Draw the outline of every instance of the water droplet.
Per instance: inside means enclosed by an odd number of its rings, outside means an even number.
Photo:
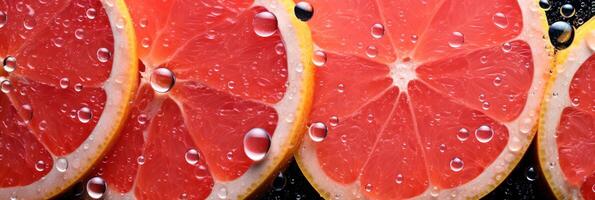
[[[461,141],[466,141],[468,138],[470,134],[468,129],[464,128],[462,128],[458,130],[457,134],[457,138]]]
[[[373,188],[372,184],[368,184],[370,183],[366,184],[364,189],[365,189],[366,192],[370,192],[374,189]]]
[[[494,80],[493,81],[494,86],[500,86],[502,83],[502,78],[500,76],[496,76]]]
[[[270,147],[271,143],[271,138],[269,133],[265,130],[261,128],[253,128],[245,134],[243,141],[244,151],[247,157],[254,161],[260,161],[264,159]]]
[[[535,170],[534,167],[529,167],[525,173],[525,175],[527,179],[527,180],[531,181],[535,181],[537,178],[538,174]]]
[[[90,8],[86,10],[86,15],[88,19],[95,19],[97,13],[95,9],[94,8]]]
[[[141,41],[141,45],[143,48],[147,48],[149,47],[151,43],[150,38],[146,37],[144,37]]]
[[[217,196],[221,199],[226,199],[228,194],[227,188],[225,186],[221,186],[217,192]]]
[[[495,13],[492,18],[494,24],[498,27],[502,29],[506,28],[508,25],[508,21],[507,16],[500,12]]]
[[[17,61],[16,57],[11,56],[7,56],[3,61],[3,69],[7,72],[9,73],[14,71],[16,69],[17,65]]]
[[[107,188],[107,184],[103,178],[99,177],[93,177],[87,181],[86,187],[87,193],[90,197],[94,199],[98,199],[102,198]]]
[[[475,131],[475,136],[478,141],[482,143],[486,143],[490,141],[493,137],[494,132],[492,128],[488,125],[480,125]]]
[[[75,38],[80,40],[84,38],[84,30],[80,28],[79,28],[75,30],[74,35],[75,33]]]
[[[108,62],[108,61],[111,57],[111,52],[106,48],[103,47],[98,49],[96,54],[98,61],[103,63]]]
[[[339,118],[336,116],[334,115],[330,117],[329,120],[329,124],[334,127],[335,125],[336,127],[339,123]]]
[[[273,180],[272,187],[274,191],[282,191],[285,187],[287,182],[285,176],[284,177],[283,173],[279,173],[275,179]]]
[[[229,160],[232,160],[233,158],[233,152],[229,151],[231,152],[229,152],[226,154],[226,158]]]
[[[74,90],[77,92],[83,91],[82,90],[83,87],[81,83],[76,83],[74,86]]]
[[[145,159],[143,155],[141,155],[137,157],[137,162],[139,165],[143,165],[145,163]]]
[[[384,27],[382,24],[376,23],[371,28],[371,34],[373,38],[379,39],[383,37],[385,32]]]
[[[8,94],[12,89],[12,85],[10,81],[8,80],[3,80],[0,84],[0,89],[3,93]]]
[[[161,67],[154,70],[153,71],[150,78],[151,88],[152,86],[153,90],[159,93],[165,93],[171,90],[173,87],[175,83],[175,77],[173,72],[167,68],[163,67]]]
[[[144,114],[139,114],[137,118],[138,123],[142,125],[146,123],[148,119],[148,116]]]
[[[206,167],[207,166],[202,165],[198,165],[195,169],[194,171],[194,175],[196,179],[200,180],[204,180],[206,178],[210,176],[209,172]]]
[[[6,24],[8,20],[8,16],[7,16],[6,12],[2,11],[0,11],[0,28],[4,27]]]
[[[41,120],[38,125],[38,129],[41,131],[45,131],[47,129],[47,125],[48,125],[46,120]]]
[[[285,52],[285,47],[283,43],[282,42],[278,42],[280,43],[276,44],[274,48],[275,48],[275,52],[279,55],[283,55]],[[326,59],[325,60],[326,62]]]
[[[296,17],[302,21],[307,21],[311,19],[313,15],[314,10],[312,6],[312,5],[307,2],[303,1],[301,1],[296,4],[294,8],[294,13]]]
[[[552,24],[549,29],[548,32],[551,41],[554,46],[559,49],[563,49],[569,46],[572,41],[574,37],[574,28],[568,23],[563,21],[559,21]]]
[[[486,64],[487,62],[487,56],[481,56],[480,58],[480,62],[483,64]]]
[[[463,160],[457,157],[453,157],[450,162],[450,167],[452,171],[457,172],[461,171],[464,167],[464,163]]]
[[[80,122],[84,123],[88,123],[92,118],[93,115],[91,111],[92,110],[85,106],[81,108],[77,111],[77,116]]]
[[[45,170],[45,162],[41,160],[37,161],[35,165],[35,169],[40,172]]]
[[[56,161],[56,162],[55,166],[57,171],[61,172],[65,172],[68,168],[68,162],[66,158],[58,158]]]
[[[26,123],[30,123],[29,122],[32,118],[33,117],[33,113],[31,105],[27,104],[22,105],[21,107],[23,110],[24,114],[23,119],[24,119]]]
[[[278,27],[277,26],[277,21],[276,17],[273,13],[266,11],[262,11],[264,12],[257,13],[254,18],[253,20],[253,24],[254,32],[259,36],[264,37],[268,37],[272,35],[277,32]]]
[[[486,101],[485,100],[482,104],[482,109],[485,110],[489,110],[490,106],[490,103]]]
[[[324,66],[327,60],[327,58],[326,53],[322,52],[324,51],[316,50],[312,59],[315,66],[320,67]]]
[[[343,93],[345,89],[345,88],[344,84],[341,83],[337,85],[337,90],[339,93]]]
[[[445,152],[447,148],[445,144],[441,144],[439,147],[439,151],[443,153],[444,152]]]
[[[575,97],[576,98],[572,98],[571,103],[572,106],[576,107],[580,105],[580,99]]]
[[[550,5],[549,0],[540,0],[539,2],[539,6],[543,9],[547,11],[548,10],[551,8],[551,3]]]
[[[453,32],[449,38],[448,43],[450,47],[454,48],[458,48],[462,46],[464,42],[464,35],[460,32]]]
[[[512,45],[508,42],[506,42],[502,44],[501,48],[503,51],[504,52],[510,52],[512,49]]]
[[[564,18],[569,18],[575,15],[575,11],[574,7],[570,4],[565,4],[560,7],[560,12],[561,16],[566,17]]]
[[[189,149],[185,154],[185,159],[187,163],[191,165],[194,165],[199,162],[200,156],[197,150],[195,149]]]
[[[61,37],[57,37],[52,39],[52,44],[53,42],[54,46],[58,47],[62,47],[64,44],[64,39]]]
[[[311,124],[308,130],[309,135],[312,141],[313,140],[315,142],[321,142],[326,138],[328,131],[327,126],[322,122],[315,122]]]
[[[397,184],[401,184],[403,182],[404,178],[402,174],[398,174],[395,179],[395,181]]]
[[[371,45],[367,47],[366,51],[366,55],[370,58],[375,58],[378,54],[378,50],[376,46],[372,45]]]
[[[25,18],[23,22],[23,27],[27,30],[31,30],[35,27],[37,23],[36,24],[36,19],[34,17],[28,16],[26,17]]]
[[[65,89],[69,87],[69,79],[65,77],[61,79],[60,80],[59,82],[60,88]]]

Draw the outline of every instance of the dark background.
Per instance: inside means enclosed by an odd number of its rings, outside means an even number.
[[[540,171],[536,150],[536,145],[534,141],[520,162],[507,178],[494,190],[483,198],[486,200],[517,200],[548,199],[555,199]],[[301,173],[296,163],[292,162],[289,167],[276,178],[272,185],[270,190],[261,198],[264,200],[300,199],[305,200],[318,199],[322,199]],[[575,0],[571,1],[561,0],[549,0],[551,6],[549,10],[545,11],[548,18],[548,23],[551,24],[558,21],[565,21],[571,24],[575,28],[579,27],[590,19],[595,13],[595,0]],[[573,17],[567,18],[563,18],[560,13],[560,7],[568,3],[575,7],[576,13]]]

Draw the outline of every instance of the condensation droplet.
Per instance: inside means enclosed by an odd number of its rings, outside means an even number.
[[[312,141],[317,142],[321,142],[326,138],[328,131],[326,124],[325,124],[322,122],[313,122],[308,129],[308,132],[310,137]]]
[[[504,52],[510,52],[512,49],[512,45],[508,42],[506,42],[502,44],[501,48],[503,51]]]
[[[402,184],[404,179],[403,175],[402,174],[398,174],[395,179],[395,182],[398,184]]]
[[[151,86],[153,90],[159,93],[165,93],[171,90],[173,87],[175,83],[175,76],[173,72],[167,68],[163,67],[161,67],[154,70],[153,71],[150,77],[150,80]]]
[[[90,197],[94,199],[98,199],[102,198],[107,188],[107,184],[103,178],[99,177],[93,177],[87,181],[86,187],[87,193]]]
[[[92,118],[93,114],[92,115],[91,109],[85,106],[81,108],[77,111],[77,116],[80,122],[84,123],[88,123]]]
[[[17,61],[16,57],[11,56],[7,56],[3,61],[3,68],[6,72],[10,73],[14,71],[16,69],[17,65]]]
[[[327,60],[327,57],[325,52],[318,50],[316,52],[315,50],[312,60],[314,65],[318,67],[320,67],[324,66]]]
[[[0,84],[0,89],[3,93],[8,94],[12,89],[13,88],[11,82],[8,80],[3,80]]]
[[[271,143],[271,137],[269,133],[265,130],[261,128],[253,128],[244,135],[243,144],[245,153],[247,157],[254,161],[259,161],[263,160],[266,156],[270,147]]]
[[[576,12],[575,9],[572,4],[565,4],[560,7],[560,12],[561,16],[566,17],[564,18],[569,18],[574,16]]]
[[[494,133],[493,129],[488,125],[480,125],[475,131],[475,136],[478,141],[482,143],[486,143],[490,141],[493,137]]]
[[[137,162],[139,165],[143,165],[145,163],[145,159],[143,155],[141,155],[137,157]]]
[[[466,141],[469,137],[470,134],[468,129],[466,128],[462,128],[458,130],[457,134],[457,138],[461,141]]]
[[[106,48],[103,47],[98,49],[96,54],[98,61],[103,63],[108,62],[111,57],[111,52]]]
[[[371,28],[371,34],[373,38],[379,39],[383,37],[384,35],[385,30],[383,25],[378,23],[375,23]]]
[[[339,123],[339,118],[336,116],[334,115],[330,117],[329,120],[329,124],[334,127],[335,125],[336,127]]]
[[[307,2],[303,1],[296,3],[295,7],[294,8],[294,13],[297,18],[302,21],[307,21],[311,19],[314,13],[314,10],[311,4]]]
[[[551,9],[551,3],[550,5],[549,0],[540,0],[539,2],[539,6],[546,11],[550,9]]]
[[[86,10],[86,15],[88,19],[95,19],[97,13],[95,9],[94,8],[90,8]]]
[[[464,43],[464,35],[460,32],[453,32],[450,36],[448,42],[449,46],[453,48],[457,48],[461,47]]]
[[[35,169],[40,172],[44,171],[45,170],[45,166],[46,166],[44,161],[40,160],[36,162],[35,165]]]
[[[2,28],[7,24],[8,20],[8,16],[7,16],[6,12],[2,11],[0,11],[0,28]]]
[[[195,149],[189,149],[185,154],[185,159],[188,164],[193,165],[197,164],[200,158],[200,156],[197,150]]]
[[[463,160],[458,157],[453,157],[450,162],[450,166],[451,170],[455,172],[459,172],[464,168],[464,164]]]
[[[257,13],[254,18],[253,21],[253,28],[255,33],[259,36],[264,37],[268,37],[276,33],[278,28],[277,25],[277,21],[276,17],[273,13],[266,11],[262,11],[264,12]]]
[[[68,160],[65,158],[58,158],[56,161],[55,166],[57,171],[61,172],[65,172],[68,168]]]
[[[369,46],[368,46],[366,50],[366,54],[369,58],[373,58],[377,57],[378,53],[378,50],[376,46],[372,45],[371,45]]]
[[[501,13],[502,12],[498,12],[494,14],[492,18],[493,23],[498,27],[502,29],[506,28],[508,25],[508,20],[505,14]]]

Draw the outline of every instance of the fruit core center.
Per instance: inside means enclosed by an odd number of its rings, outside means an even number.
[[[417,78],[417,76],[415,72],[415,65],[411,59],[404,59],[391,64],[389,67],[390,67],[390,76],[393,80],[393,85],[397,86],[398,87],[400,91],[407,91],[407,86],[409,82]]]

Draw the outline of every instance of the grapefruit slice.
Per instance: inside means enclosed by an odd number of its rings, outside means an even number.
[[[313,78],[313,68],[311,64],[312,46],[309,37],[307,25],[292,17],[293,1],[215,1],[208,3],[193,3],[185,1],[143,0],[127,0],[137,33],[139,56],[142,65],[139,89],[132,103],[133,109],[121,136],[112,150],[105,157],[87,184],[87,188],[91,197],[154,199],[240,199],[252,194],[255,190],[266,183],[288,160],[297,146],[305,127],[312,96]]]
[[[484,1],[469,0],[355,1],[322,1],[310,0],[314,14],[309,23],[317,50],[314,58],[317,64],[314,102],[310,120],[310,137],[305,137],[297,155],[297,160],[304,174],[324,198],[351,199],[456,198],[480,198],[501,183],[521,158],[533,137],[553,49],[547,41],[547,26],[544,14],[539,8],[537,0],[506,0]]]
[[[133,95],[137,74],[136,44],[131,20],[126,7],[122,0],[98,1],[39,1],[35,0],[17,1],[0,1],[0,56],[3,60],[3,68],[0,77],[2,94],[0,96],[0,112],[2,119],[0,130],[0,199],[45,199],[55,195],[69,187],[91,169],[93,164],[101,158],[117,134],[130,108],[128,103]]]
[[[566,49],[561,51],[557,54],[556,68],[553,74],[553,83],[549,86],[546,98],[542,109],[543,117],[539,127],[538,142],[538,152],[541,168],[554,194],[561,199],[595,199],[595,164],[589,157],[595,153],[595,104],[595,81],[593,77],[595,73],[595,20],[590,20],[576,31],[574,42]]]

